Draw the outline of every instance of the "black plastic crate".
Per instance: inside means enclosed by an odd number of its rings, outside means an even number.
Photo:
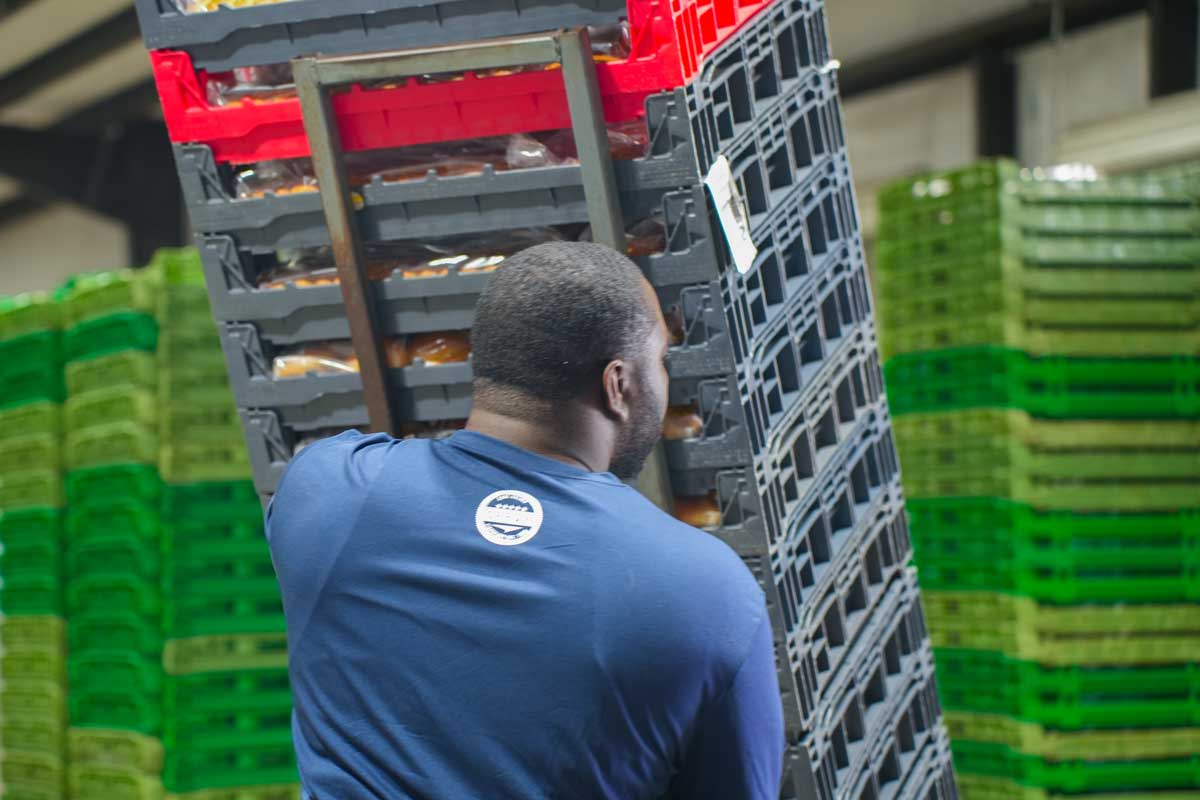
[[[934,683],[931,651],[927,645],[897,663],[877,657],[856,665],[854,677],[843,684],[818,725],[806,739],[804,745],[815,768],[814,781],[800,796],[828,799],[850,795],[851,788],[877,766],[871,756],[889,752],[889,743],[896,743],[897,749],[917,752],[941,737],[941,712]]]
[[[863,776],[862,786],[849,796],[878,800],[958,800],[948,738],[939,734],[917,754],[903,749],[904,741],[886,742],[884,751],[873,758],[875,769]]]
[[[341,54],[425,46],[536,32],[570,26],[614,24],[627,14],[623,0],[577,0],[565,3],[531,0],[342,0],[333,4],[327,0],[295,0],[291,2],[238,9],[223,7],[209,13],[183,14],[174,0],[136,0],[135,4],[147,49],[186,49],[197,67],[217,72],[243,66],[286,62],[298,56],[316,53]]]
[[[709,56],[687,88],[688,109],[696,132],[698,164],[705,173],[719,154],[734,154],[743,138],[754,131],[783,98],[817,106],[819,101],[837,97],[836,75],[831,69],[822,3],[811,0],[784,0],[762,10],[740,31]],[[816,155],[838,149],[844,142],[840,112],[817,117],[820,127],[809,130],[807,148]],[[791,147],[805,147],[804,138],[793,138]],[[813,79],[818,77],[828,79],[824,86]]]

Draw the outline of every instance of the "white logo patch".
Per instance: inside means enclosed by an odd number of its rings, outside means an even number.
[[[487,496],[478,506],[476,514],[476,527],[481,536],[494,544],[504,546],[520,545],[532,539],[539,531],[543,521],[543,511],[540,502],[530,494],[515,490],[501,490]]]

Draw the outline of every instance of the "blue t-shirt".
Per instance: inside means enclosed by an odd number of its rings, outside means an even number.
[[[653,800],[660,797],[777,800],[785,740],[771,634],[762,592],[744,563],[722,542],[673,519],[609,473],[592,473],[470,431],[436,442],[348,432],[308,447],[291,464],[268,513],[267,532],[287,616],[290,673],[295,701],[293,734],[304,791],[312,800],[521,798]]]

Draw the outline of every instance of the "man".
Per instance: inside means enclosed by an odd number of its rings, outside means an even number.
[[[531,248],[508,260],[480,298],[473,335],[475,401],[467,429],[439,442],[346,433],[308,447],[292,463],[268,512],[268,534],[287,614],[291,681],[295,697],[294,736],[304,791],[313,800],[424,798],[557,798],[777,800],[784,740],[770,625],[761,591],[743,563],[719,540],[672,519],[618,479],[634,477],[658,440],[667,404],[666,354],[670,338],[653,291],[630,260],[600,245],[552,243]]]

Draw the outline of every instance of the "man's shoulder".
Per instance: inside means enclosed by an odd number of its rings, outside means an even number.
[[[302,502],[306,498],[318,499],[324,504],[336,503],[339,499],[352,500],[357,496],[355,490],[366,490],[383,468],[385,460],[396,457],[396,446],[409,444],[383,434],[365,434],[351,430],[311,443],[295,454],[281,478],[277,493],[277,498],[286,498],[291,503]]]

